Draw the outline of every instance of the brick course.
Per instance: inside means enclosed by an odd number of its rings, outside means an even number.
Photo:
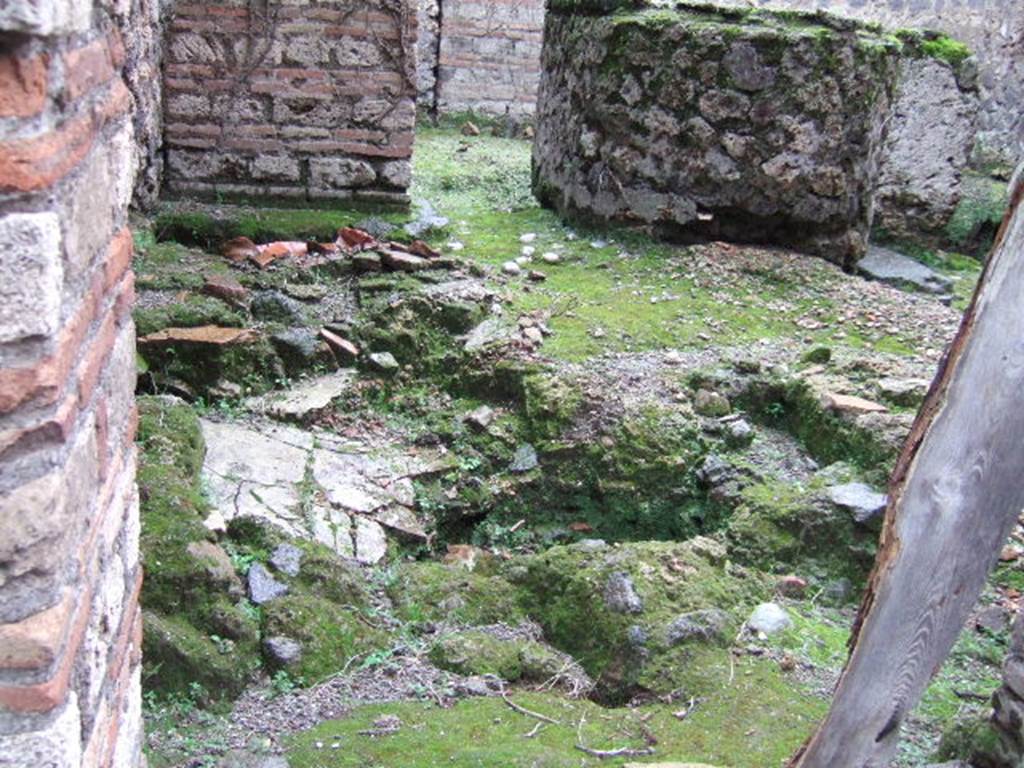
[[[0,13],[0,30],[20,32],[0,58],[0,243],[0,492],[0,707],[0,761],[4,766],[72,768],[83,766],[134,768],[141,760],[138,613],[139,564],[137,494],[134,483],[134,333],[130,313],[134,289],[127,211],[137,167],[142,160],[136,95],[125,81],[137,41],[127,40],[121,30],[134,26],[132,1],[104,9],[74,0],[35,0],[10,4]]]
[[[164,75],[167,160],[166,187],[172,194],[194,196],[225,195],[239,197],[321,200],[355,198],[406,202],[407,175],[388,171],[389,162],[410,164],[414,130],[416,12],[408,0],[368,0],[358,3],[326,2],[310,7],[271,1],[265,15],[252,16],[249,7],[228,3],[178,4],[168,29]]]

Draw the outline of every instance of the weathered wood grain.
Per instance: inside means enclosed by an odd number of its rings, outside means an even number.
[[[888,766],[897,744],[900,726],[949,652],[1024,504],[1024,202],[1024,165],[1016,176],[1011,204],[990,259],[958,333],[938,373],[890,481],[890,497],[878,558],[860,609],[851,644],[851,652],[829,713],[815,734],[790,763],[796,768],[881,768]]]

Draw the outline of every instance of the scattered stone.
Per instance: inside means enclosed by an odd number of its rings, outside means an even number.
[[[431,265],[428,260],[420,256],[395,250],[385,249],[381,249],[380,252],[382,260],[385,266],[395,271],[408,272],[416,272],[427,268]]]
[[[502,266],[502,272],[507,275],[513,276],[518,275],[522,272],[521,266],[515,261],[506,261]]]
[[[253,603],[260,605],[288,593],[289,589],[287,585],[277,581],[261,563],[253,563],[249,569],[247,577],[250,599]]]
[[[492,423],[494,419],[494,411],[490,406],[483,405],[467,414],[464,418],[465,423],[479,431],[486,431]]]
[[[730,403],[726,397],[716,392],[702,388],[697,391],[694,397],[694,409],[699,415],[718,417],[727,415],[731,410]]]
[[[543,334],[539,328],[530,326],[532,327],[525,328],[522,333],[524,338],[531,343],[536,346],[543,343]]]
[[[294,299],[306,302],[315,302],[320,301],[326,297],[327,293],[327,288],[319,284],[307,284],[287,283],[282,287],[285,294]]]
[[[860,397],[828,392],[823,395],[821,402],[823,408],[844,414],[848,414],[857,416],[872,413],[885,413],[889,411],[886,407]]]
[[[298,576],[300,569],[302,557],[302,552],[298,547],[286,542],[278,545],[272,553],[269,560],[270,564],[279,571],[293,577]]]
[[[725,424],[725,440],[728,445],[735,448],[748,446],[753,442],[754,436],[754,431],[751,425],[744,419],[736,419]]]
[[[280,322],[295,325],[303,325],[305,321],[305,310],[302,304],[276,290],[267,290],[255,294],[250,306],[250,310],[254,318],[267,321]]]
[[[417,200],[418,215],[416,220],[405,225],[404,230],[414,238],[421,238],[432,231],[442,229],[448,226],[449,222],[448,218],[438,214],[430,203],[425,200]]]
[[[572,545],[573,548],[583,552],[594,552],[605,549],[609,546],[606,541],[602,539],[583,539]]]
[[[283,667],[297,662],[301,659],[302,647],[300,643],[290,637],[277,635],[265,638],[263,642],[264,649],[268,657],[275,665]]]
[[[355,224],[354,230],[361,231],[375,239],[380,240],[385,238],[397,229],[397,226],[377,217],[371,217]],[[338,233],[340,237],[342,232],[354,228],[345,228]]]
[[[777,581],[776,588],[777,593],[782,596],[793,599],[801,599],[805,596],[808,583],[805,579],[795,575],[788,575],[782,577]]]
[[[521,255],[528,258],[532,257],[536,251],[535,247],[526,245],[521,248]]]
[[[747,621],[747,625],[751,630],[768,635],[775,634],[792,626],[792,621],[785,609],[774,603],[763,603],[757,606]]]
[[[250,292],[245,288],[233,277],[229,275],[215,273],[204,276],[204,284],[201,289],[202,293],[209,295],[231,304],[240,304],[246,302]]]
[[[368,565],[373,565],[383,560],[387,553],[387,540],[384,530],[378,523],[356,515],[353,519],[354,527],[355,558],[361,563]]]
[[[225,587],[230,594],[235,597],[241,597],[244,593],[241,582],[236,572],[230,557],[224,549],[215,543],[203,540],[190,542],[186,549],[187,553],[202,565],[211,581],[218,585]]]
[[[530,232],[521,235],[519,239],[521,243],[526,244],[531,243],[535,241],[537,237],[536,233]]]
[[[996,633],[1000,632],[1006,629],[1009,623],[1009,615],[1007,610],[1003,607],[999,605],[990,605],[983,609],[975,616],[974,623],[976,629]]]
[[[665,632],[666,641],[671,647],[691,640],[711,640],[720,638],[724,633],[730,618],[727,613],[719,609],[711,608],[696,611],[680,615],[668,625]]]
[[[516,450],[511,463],[509,467],[509,471],[520,474],[528,472],[538,467],[539,463],[537,452],[533,445],[529,444],[522,444]]]
[[[886,495],[875,491],[864,483],[853,482],[835,486],[828,489],[829,498],[836,505],[852,513],[855,522],[859,524],[865,524],[880,516],[884,513],[888,500]]]
[[[487,677],[476,675],[458,679],[455,683],[455,689],[458,694],[469,697],[475,696],[480,697],[484,697],[493,695],[494,691],[490,688]]]
[[[545,273],[538,270],[530,270],[528,274],[528,279],[533,282],[542,282],[546,280],[547,276]]]
[[[360,353],[359,349],[355,344],[339,335],[339,334],[325,327],[321,329],[320,336],[328,345],[340,365],[353,365]]]
[[[353,266],[357,271],[362,273],[369,272],[378,272],[382,271],[383,267],[381,256],[377,253],[373,251],[365,251],[353,254],[352,259]]]
[[[907,379],[885,378],[878,381],[878,390],[880,398],[896,406],[911,407],[918,407],[923,402],[931,383],[924,379]]]
[[[514,259],[515,263],[522,267],[527,265],[531,263],[533,259],[528,256],[521,256]]]
[[[732,479],[734,475],[734,469],[731,464],[719,456],[714,454],[709,454],[705,458],[701,466],[697,472],[698,479],[704,484],[712,487],[720,485]]]
[[[860,260],[857,266],[859,272],[868,278],[909,290],[938,295],[951,294],[953,287],[952,282],[925,265],[909,257],[887,248],[871,245],[865,257]]]
[[[613,572],[608,577],[603,592],[604,603],[609,610],[619,613],[641,613],[644,608],[643,601],[636,592],[633,582],[628,574],[620,572]]]
[[[312,512],[312,532],[315,540],[335,551],[339,555],[346,558],[353,558],[355,553],[352,535],[352,521],[349,515],[344,511],[321,505],[315,505]]]
[[[548,264],[559,264],[562,260],[560,254],[553,252],[546,252],[541,255],[541,260]]]
[[[256,246],[256,253],[249,253],[248,260],[263,270],[275,261],[292,256],[305,256],[308,252],[306,242],[274,242],[268,244]]]
[[[302,326],[287,329],[273,333],[270,338],[271,343],[289,370],[297,373],[314,367],[316,363],[321,361],[321,355],[330,360],[329,356],[318,338],[316,332],[309,328]]]
[[[474,123],[470,121],[466,121],[462,126],[460,131],[463,136],[474,137],[481,135],[481,129]]]
[[[369,364],[372,369],[384,374],[391,375],[397,372],[401,367],[391,352],[377,352],[371,353],[368,357]]]
[[[326,408],[334,398],[338,397],[351,387],[355,379],[355,373],[349,370],[341,370],[333,373],[304,381],[286,390],[248,399],[244,404],[251,410],[265,412],[277,418],[288,420],[303,421],[311,415]]]
[[[250,329],[232,328],[213,326],[200,326],[188,328],[166,328],[139,338],[137,341],[138,347],[171,345],[178,343],[198,344],[202,345],[223,346],[252,342],[256,337],[256,333]]]
[[[395,504],[377,510],[372,515],[374,519],[383,526],[396,532],[406,538],[415,540],[419,542],[425,542],[428,537],[423,524],[407,506]]]
[[[229,260],[235,263],[241,262],[257,254],[257,246],[252,240],[244,236],[240,236],[229,240],[223,243],[221,247],[221,253]]]

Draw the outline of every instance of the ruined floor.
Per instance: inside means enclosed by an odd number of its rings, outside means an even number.
[[[779,764],[811,733],[841,666],[859,589],[873,560],[885,478],[981,269],[973,258],[913,248],[935,271],[922,293],[844,273],[826,261],[783,250],[716,243],[683,247],[656,242],[641,231],[567,228],[529,196],[529,142],[449,127],[419,130],[411,212],[270,210],[173,204],[135,227],[140,365],[140,430],[148,748],[150,766],[570,766],[685,761],[750,768]],[[897,765],[918,767],[942,757],[962,757],[997,685],[1011,608],[1024,581],[1015,545],[1010,546],[969,626],[912,720]],[[354,256],[305,243],[333,243],[340,227],[355,227],[377,240]],[[967,233],[992,212],[969,200],[956,222]],[[240,238],[295,244],[252,253]]]

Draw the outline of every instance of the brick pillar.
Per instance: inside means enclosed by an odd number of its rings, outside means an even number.
[[[0,6],[0,767],[137,766],[141,759],[139,566],[137,493],[135,486],[134,334],[130,312],[133,297],[132,238],[126,224],[133,181],[132,99],[122,78],[124,49],[111,8],[90,0],[8,0]]]

